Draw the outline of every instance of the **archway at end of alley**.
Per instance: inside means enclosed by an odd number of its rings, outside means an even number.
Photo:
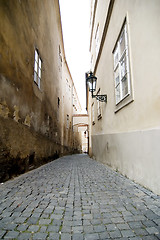
[[[88,153],[89,138],[88,129],[88,114],[74,114],[73,117],[73,131],[81,133],[82,143],[82,152],[87,153]]]

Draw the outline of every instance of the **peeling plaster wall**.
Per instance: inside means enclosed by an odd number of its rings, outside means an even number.
[[[62,101],[62,79],[58,64],[59,52],[59,46],[63,46],[63,42],[61,32],[61,25],[58,0],[46,0],[48,1],[38,0],[23,1],[19,0],[0,0],[0,162],[1,166],[0,171],[0,181],[6,180],[14,174],[27,171],[30,165],[37,166],[62,154],[72,153],[72,146],[68,144],[64,147],[62,141],[62,118],[57,117],[57,102],[58,96]],[[34,69],[34,53],[36,47],[39,51],[42,61],[42,74],[41,89],[35,84],[33,79]],[[62,108],[60,108],[60,117],[62,114]]]

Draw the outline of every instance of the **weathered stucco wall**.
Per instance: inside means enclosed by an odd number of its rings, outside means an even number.
[[[0,180],[6,179],[16,172],[23,172],[28,169],[30,164],[38,166],[52,157],[56,157],[62,153],[65,154],[72,152],[72,145],[68,142],[64,147],[62,139],[63,119],[62,117],[63,113],[62,103],[63,98],[62,87],[63,83],[62,74],[62,64],[59,66],[60,52],[61,47],[62,62],[64,58],[64,52],[60,17],[58,0],[53,1],[49,0],[45,1],[41,0],[20,1],[14,0],[1,0],[0,3],[0,161],[1,167],[0,176]],[[41,85],[40,90],[35,83],[33,78],[34,72],[34,56],[36,47],[38,49],[42,62],[42,72]]]
[[[64,81],[63,88],[63,98],[62,102],[63,114],[63,144],[64,146],[71,145],[72,147],[73,142],[72,125],[72,120],[73,108],[72,103],[73,85],[73,81],[66,62],[64,62],[63,69],[63,83]]]

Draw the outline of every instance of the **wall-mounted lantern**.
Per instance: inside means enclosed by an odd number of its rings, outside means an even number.
[[[93,93],[96,89],[97,76],[96,78],[91,71],[85,74],[86,78],[86,86],[88,83],[89,90],[92,94],[92,98],[95,98],[99,101],[103,102],[107,102],[107,95],[94,95]]]

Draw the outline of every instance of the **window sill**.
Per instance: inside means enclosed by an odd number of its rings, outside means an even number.
[[[116,104],[115,109],[115,113],[116,113],[123,108],[129,104],[134,101],[133,96],[131,93],[130,95],[126,95],[120,102]]]

